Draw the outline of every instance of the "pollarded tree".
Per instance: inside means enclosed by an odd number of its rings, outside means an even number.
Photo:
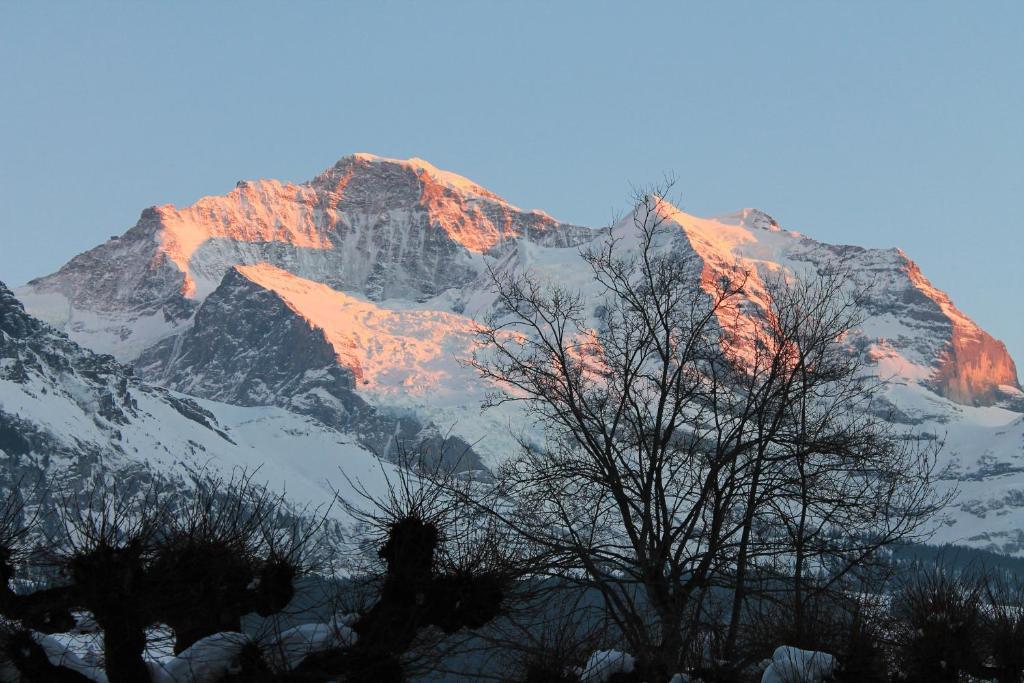
[[[355,500],[338,499],[365,531],[361,535],[371,561],[362,581],[353,581],[351,598],[363,603],[352,616],[351,628],[357,637],[355,642],[313,654],[292,672],[293,680],[322,680],[339,676],[348,681],[378,683],[407,680],[413,670],[435,667],[448,654],[460,651],[465,635],[488,624],[504,612],[514,592],[516,578],[522,575],[515,540],[491,518],[482,516],[467,502],[474,480],[456,474],[458,463],[441,458],[428,465],[423,453],[411,456],[399,447],[399,466],[392,477],[383,469],[388,486],[383,496],[368,491],[358,482],[349,482],[356,494]]]
[[[631,226],[610,230],[606,239],[584,251],[600,301],[525,273],[492,273],[500,312],[483,324],[473,367],[505,389],[488,403],[523,402],[544,433],[541,441],[523,438],[521,451],[502,466],[487,498],[477,498],[478,507],[502,521],[547,560],[547,571],[597,590],[648,680],[666,680],[680,665],[709,588],[718,584],[736,588],[734,624],[743,606],[747,570],[758,563],[796,556],[798,569],[833,552],[819,541],[833,533],[874,538],[862,544],[866,549],[917,533],[936,504],[930,481],[933,459],[879,422],[853,416],[880,388],[865,378],[845,339],[859,322],[848,284],[838,273],[763,286],[740,269],[720,278],[708,276],[672,223],[675,211],[659,190],[639,193]],[[857,488],[878,500],[868,507],[852,507],[834,497]],[[792,534],[781,518],[804,517]]]
[[[254,613],[264,618],[282,611],[294,595],[294,583],[316,549],[316,539],[326,519],[321,509],[290,510],[282,496],[253,481],[254,473],[242,473],[228,479],[209,474],[193,478],[191,495],[169,510],[154,541],[146,568],[151,616],[172,628],[175,634],[174,653],[179,654],[202,638],[216,633],[241,631],[243,615]]]
[[[243,616],[252,613],[267,616],[281,612],[294,595],[294,585],[316,543],[324,518],[318,510],[294,510],[278,495],[253,482],[252,475],[243,472],[228,480],[217,476],[197,475],[190,490],[150,482],[128,493],[116,486],[64,493],[59,513],[60,530],[48,554],[29,554],[20,547],[28,530],[19,499],[12,495],[0,509],[0,566],[6,582],[0,591],[0,614],[23,629],[0,635],[0,653],[6,655],[26,680],[79,680],[69,663],[51,664],[29,630],[52,633],[71,629],[73,612],[89,612],[103,634],[103,674],[112,683],[149,681],[152,673],[144,658],[148,629],[161,623],[173,628],[177,655],[207,636],[241,632]],[[22,593],[14,592],[10,581],[18,571],[55,568],[54,586]],[[197,657],[225,658],[214,649],[201,649],[186,661],[197,662]],[[252,646],[251,667],[268,668],[256,646]]]

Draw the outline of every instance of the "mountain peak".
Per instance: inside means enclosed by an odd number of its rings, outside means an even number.
[[[731,228],[741,228],[748,231],[763,230],[773,232],[784,232],[777,221],[768,213],[756,208],[745,208],[735,211],[706,218],[699,217],[688,213],[678,207],[665,197],[657,196],[651,196],[654,201],[653,210],[661,220],[675,223],[685,230],[689,227],[698,224],[705,224],[716,226],[721,229],[727,226]]]
[[[578,250],[606,232],[556,222],[545,214],[519,211],[477,183],[418,158],[394,159],[359,152],[344,158],[307,183],[249,180],[224,195],[205,197],[189,207],[158,206],[145,211],[133,229],[78,256],[53,275],[35,280],[17,293],[26,310],[0,284],[0,383],[1,423],[12,405],[29,406],[25,415],[49,424],[55,404],[74,417],[64,441],[78,444],[82,433],[94,434],[95,453],[168,452],[165,424],[173,424],[187,444],[231,464],[264,454],[267,442],[283,453],[316,452],[317,458],[287,459],[302,471],[343,443],[336,431],[311,449],[291,440],[306,422],[283,421],[251,443],[249,409],[213,403],[219,401],[297,414],[387,453],[399,441],[423,440],[430,428],[442,427],[494,464],[517,445],[520,427],[533,438],[528,416],[511,403],[482,416],[478,409],[490,387],[460,361],[477,349],[476,320],[504,310],[489,284],[488,272],[527,273],[581,292],[584,309],[599,314],[602,296]],[[770,280],[840,268],[850,274],[863,323],[841,343],[864,359],[867,371],[884,382],[884,394],[868,408],[873,414],[930,435],[948,433],[949,457],[969,495],[966,520],[944,538],[985,530],[993,535],[970,537],[977,543],[1024,549],[1019,492],[1023,402],[1015,367],[1004,346],[977,326],[902,251],[827,244],[784,229],[764,211],[748,208],[711,218],[696,217],[661,199],[613,226],[624,250],[636,248],[636,217],[661,220],[656,250],[683,263],[697,287],[740,273],[746,277],[742,300],[719,319],[724,324],[759,325]],[[191,417],[180,425],[179,397],[142,383],[145,379],[201,398],[243,448]],[[131,377],[111,361],[74,349],[56,327],[89,348],[135,363],[141,379]],[[45,362],[33,376],[33,353]],[[25,310],[48,323],[32,323]],[[201,415],[199,403],[185,412]],[[25,361],[11,364],[12,352]]]
[[[482,197],[516,209],[498,195],[462,175],[439,168],[428,161],[418,157],[403,159],[385,157],[365,152],[358,152],[342,158],[317,178],[334,175],[337,171],[349,172],[353,166],[359,164],[385,166],[400,168],[413,172],[420,180],[435,184],[464,195]]]
[[[72,259],[55,274],[34,280],[21,295],[31,297],[33,309],[54,325],[78,329],[77,338],[126,360],[184,325],[232,266],[268,262],[283,266],[298,275],[340,290],[360,292],[373,301],[394,298],[424,300],[477,280],[484,268],[483,255],[521,238],[544,246],[574,246],[590,238],[590,229],[560,223],[544,213],[522,211],[472,181],[416,158],[401,160],[361,153],[347,156],[309,182],[293,183],[269,179],[244,181],[224,195],[203,197],[190,206],[161,205],[145,210],[136,225],[126,233]]]

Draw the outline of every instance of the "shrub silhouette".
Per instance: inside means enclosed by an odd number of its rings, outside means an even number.
[[[980,587],[977,581],[963,575],[954,575],[939,568],[916,572],[905,582],[897,598],[895,609],[903,627],[899,642],[899,654],[905,680],[915,683],[954,683],[960,680],[962,674],[972,674],[981,670],[983,664],[978,641],[982,624]]]
[[[345,676],[345,680],[356,682],[392,683],[404,680],[403,655],[407,652],[422,629],[433,625],[449,635],[463,628],[478,628],[500,614],[504,593],[501,579],[497,576],[464,571],[450,574],[437,572],[436,554],[441,536],[435,523],[414,515],[407,515],[388,525],[386,539],[377,553],[386,566],[377,602],[356,620],[352,627],[359,638],[352,647],[311,655],[296,670],[296,675],[307,675],[316,672]]]

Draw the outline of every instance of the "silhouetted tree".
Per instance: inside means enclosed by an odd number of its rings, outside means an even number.
[[[432,627],[444,635],[482,627],[500,614],[512,581],[517,577],[514,544],[508,544],[502,531],[478,515],[458,497],[450,495],[452,486],[472,486],[470,480],[458,485],[453,469],[438,461],[427,477],[416,474],[423,462],[405,457],[394,478],[388,477],[389,487],[384,497],[373,496],[357,485],[363,502],[342,501],[355,518],[364,523],[384,569],[373,582],[372,604],[355,619],[351,628],[359,637],[352,646],[309,655],[295,671],[296,675],[330,674],[344,676],[347,681],[385,682],[405,680],[406,659],[417,638]]]
[[[295,578],[305,569],[304,562],[324,519],[317,510],[289,510],[281,497],[254,483],[249,473],[230,479],[200,474],[192,483],[194,488],[183,496],[180,488],[166,489],[154,484],[128,494],[114,485],[85,495],[64,494],[60,513],[61,533],[52,540],[55,548],[50,558],[31,557],[19,549],[18,542],[27,532],[16,511],[19,504],[12,494],[0,519],[0,569],[7,580],[0,592],[0,613],[31,630],[53,632],[71,630],[73,610],[89,612],[103,634],[104,671],[110,683],[147,682],[151,676],[144,659],[148,629],[158,624],[168,624],[175,632],[175,653],[180,653],[207,635],[241,631],[241,617],[252,612],[264,616],[280,612],[293,597]],[[27,680],[76,680],[77,673],[58,666],[52,670],[27,631],[15,631],[3,644],[9,658]],[[10,585],[17,566],[40,561],[57,568],[53,586],[27,593],[16,593]],[[250,657],[250,671],[267,669]]]
[[[170,514],[153,547],[146,569],[153,601],[153,616],[175,631],[175,653],[179,653],[203,637],[216,633],[241,631],[241,616],[252,613],[267,616],[282,611],[294,595],[294,582],[303,565],[303,556],[324,519],[318,511],[306,511],[292,519],[312,518],[313,522],[306,524],[281,518],[284,500],[252,481],[252,474],[245,474],[234,480],[204,477],[194,481],[194,489],[182,506]]]
[[[788,563],[796,569],[790,583],[797,613],[808,591],[807,568],[835,562],[838,575],[870,556],[880,546],[915,535],[943,501],[932,492],[934,454],[863,411],[880,386],[866,379],[846,339],[857,323],[856,293],[840,273],[821,272],[762,284],[743,271],[710,278],[679,232],[670,230],[675,213],[660,190],[638,193],[631,227],[610,231],[606,240],[581,252],[591,271],[599,300],[524,272],[492,271],[498,310],[480,330],[480,347],[472,363],[482,376],[507,389],[488,403],[522,402],[544,433],[543,441],[523,438],[521,451],[502,466],[488,492],[472,491],[476,504],[549,559],[549,572],[597,591],[647,680],[666,680],[676,671],[702,617],[702,606],[714,585],[735,590],[726,652],[731,653],[749,589],[746,576],[753,566]]]

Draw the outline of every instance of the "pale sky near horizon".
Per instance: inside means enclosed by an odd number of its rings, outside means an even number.
[[[959,307],[1006,344],[1024,366],[1024,210],[1024,2],[665,2],[203,3],[0,2],[0,280],[15,286],[52,271],[75,255],[132,226],[146,205],[191,203],[203,195],[225,193],[241,178],[308,179],[346,154],[359,151],[404,158],[416,155],[474,180],[523,208],[540,208],[563,220],[596,226],[624,207],[631,187],[673,173],[682,209],[707,216],[753,205],[771,214],[785,227],[833,243],[903,248]]]

